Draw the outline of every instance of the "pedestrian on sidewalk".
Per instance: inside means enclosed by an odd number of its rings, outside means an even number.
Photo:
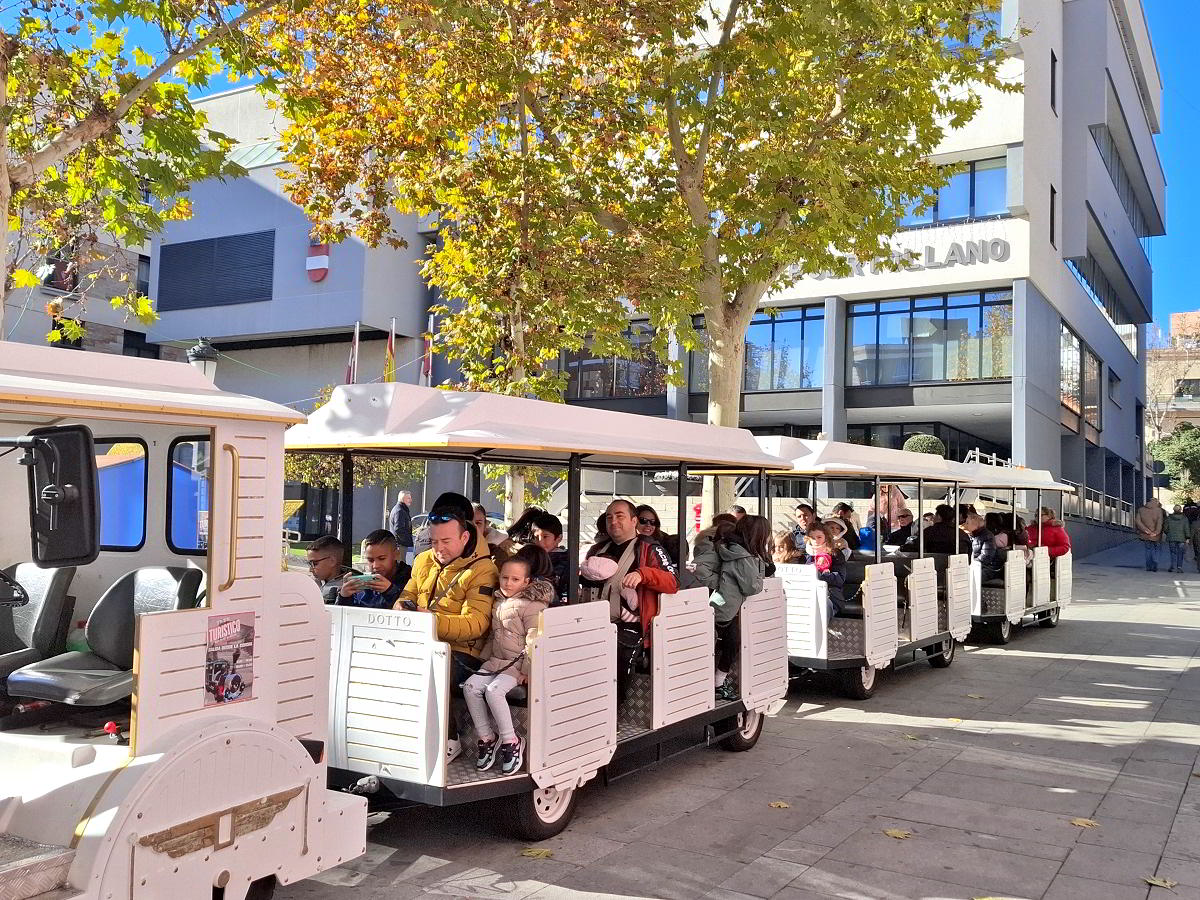
[[[1145,571],[1157,572],[1158,568],[1159,545],[1162,540],[1165,523],[1165,516],[1160,501],[1152,497],[1139,508],[1135,516],[1134,525],[1138,538],[1143,542],[1145,557]]]
[[[1172,513],[1166,516],[1164,532],[1170,553],[1170,572],[1182,572],[1186,546],[1190,538],[1190,526],[1180,504],[1175,504]]]
[[[1200,517],[1191,522],[1189,535],[1192,548],[1193,558],[1198,572],[1200,572]]]

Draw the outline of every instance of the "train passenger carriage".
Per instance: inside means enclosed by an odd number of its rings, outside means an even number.
[[[342,454],[347,472],[354,456],[380,455],[466,462],[475,501],[479,499],[480,465],[492,463],[565,469],[568,499],[569,603],[541,611],[533,644],[529,685],[514,714],[529,749],[522,770],[507,776],[495,769],[479,773],[466,753],[447,765],[444,754],[453,692],[449,646],[437,639],[432,613],[333,607],[333,686],[329,706],[331,783],[366,794],[374,807],[389,808],[415,802],[445,806],[496,797],[511,798],[514,829],[530,840],[551,836],[567,826],[581,786],[599,774],[609,776],[647,756],[656,758],[677,745],[719,741],[732,750],[750,750],[760,735],[765,714],[785,696],[788,685],[783,587],[779,579],[767,579],[763,591],[743,605],[737,700],[721,703],[714,695],[714,617],[706,588],[693,588],[662,596],[652,623],[649,660],[633,677],[625,702],[617,707],[616,631],[606,603],[579,602],[582,473],[586,469],[676,473],[679,487],[679,534],[687,535],[687,474],[734,466],[761,473],[781,465],[747,431],[567,406],[501,395],[452,392],[397,383],[336,387],[329,403],[286,434],[288,450]],[[463,746],[474,747],[474,734],[459,730]]]

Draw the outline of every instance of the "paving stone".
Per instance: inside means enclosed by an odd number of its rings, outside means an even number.
[[[1145,900],[1148,887],[1143,883],[1141,887],[1129,885],[1120,885],[1078,876],[1060,874],[1054,880],[1041,900],[1102,900]]]
[[[810,868],[794,882],[775,896],[772,900],[807,900],[814,896],[829,896],[857,900],[926,900],[933,898],[940,900],[963,900],[991,892],[984,884],[976,884],[974,891],[958,884],[905,874],[894,871],[832,860],[824,860]]]
[[[1159,854],[1090,845],[1076,845],[1061,868],[1061,874],[1084,877],[1113,884],[1124,884],[1134,886],[1145,885],[1144,878],[1151,875],[1158,864]]]
[[[665,900],[686,900],[703,896],[743,868],[743,863],[699,853],[677,850],[666,852],[660,847],[647,844],[631,844],[593,864],[555,882],[558,886],[579,891],[616,893],[627,897],[641,897],[653,890],[652,896]]]
[[[663,847],[685,849],[746,863],[751,863],[791,836],[792,830],[766,824],[772,820],[764,814],[761,824],[714,816],[710,813],[702,811],[697,813],[679,817],[671,822],[670,827],[647,833],[643,840]],[[763,813],[775,812],[767,806]]]
[[[805,872],[809,866],[786,861],[772,856],[763,856],[751,862],[724,882],[722,889],[737,891],[754,897],[763,898],[772,897]]]
[[[1031,809],[1081,816],[1088,816],[1095,811],[1102,798],[1102,794],[1038,785],[1028,785],[994,777],[972,776],[942,772],[929,777],[919,788],[922,792],[985,801]]]
[[[1099,820],[1099,827],[1079,829],[1078,843],[1160,854],[1166,845],[1170,829],[1167,825],[1122,820],[1106,816]]]
[[[973,887],[986,886],[999,893],[1038,897],[1046,890],[1059,868],[1058,860],[1036,859],[1006,851],[985,849],[943,839],[934,835],[933,829],[911,828],[912,836],[905,840],[898,840],[884,834],[881,828],[863,829],[832,850],[819,865],[834,860],[889,870],[917,877]]]
[[[1200,817],[1182,816],[1176,818],[1172,825],[1164,855],[1176,858],[1200,862]]]
[[[1174,820],[1177,809],[1177,803],[1142,799],[1116,794],[1108,794],[1096,810],[1093,817],[1099,820],[1109,817],[1156,824],[1169,824]]]

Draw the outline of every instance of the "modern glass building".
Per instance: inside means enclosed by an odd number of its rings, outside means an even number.
[[[747,332],[741,423],[757,432],[833,438],[897,447],[913,432],[935,433],[959,459],[975,447],[1039,468],[1080,486],[1066,509],[1082,552],[1125,538],[1130,515],[1146,494],[1149,476],[1143,446],[1145,388],[1144,329],[1152,310],[1149,239],[1165,232],[1165,177],[1152,139],[1160,127],[1162,86],[1140,0],[1005,0],[1000,22],[1004,33],[1020,35],[1001,75],[1024,86],[1022,94],[989,93],[975,120],[947,136],[935,159],[958,168],[930,211],[905,217],[894,239],[895,251],[911,253],[911,263],[894,273],[852,259],[850,276],[809,275],[769,296]],[[702,420],[707,415],[707,359],[701,349],[684,359],[687,385],[668,386],[663,365],[650,356],[630,361],[575,355],[564,361],[570,375],[569,402]],[[647,342],[647,324],[633,322],[634,341]]]

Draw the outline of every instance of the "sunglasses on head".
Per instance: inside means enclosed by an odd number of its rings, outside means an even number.
[[[654,518],[639,516],[637,521],[642,525],[655,527],[659,527],[659,522]]]
[[[465,520],[461,515],[452,511],[445,511],[441,512],[433,512],[429,514],[428,521],[433,524],[444,524],[450,522],[456,522],[463,523]]]

